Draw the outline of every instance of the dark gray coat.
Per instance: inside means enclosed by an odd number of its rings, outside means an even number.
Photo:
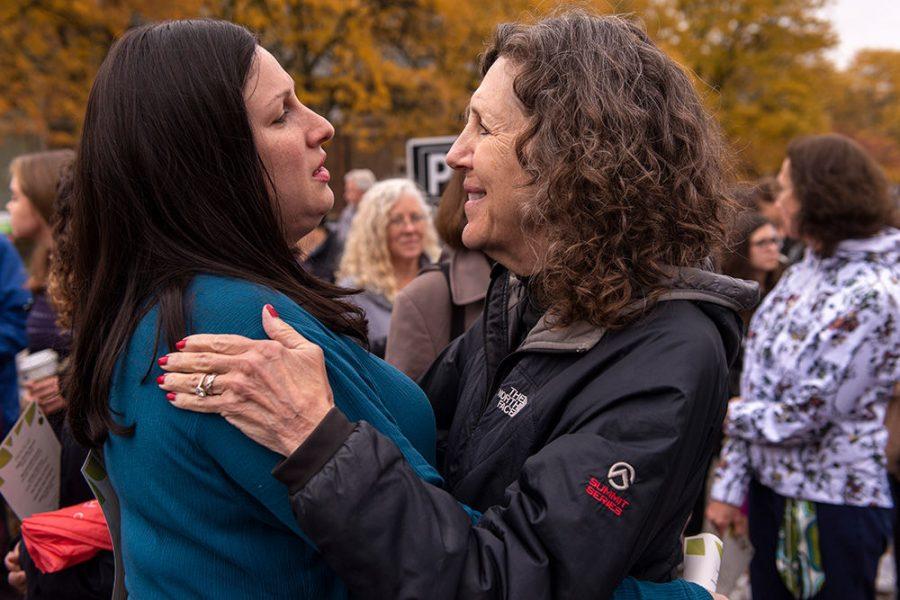
[[[728,368],[740,345],[741,327],[737,312],[756,301],[755,285],[695,270],[677,271],[663,300],[630,327],[610,332],[581,322],[562,329],[549,329],[542,319],[516,349],[509,346],[518,337],[512,325],[521,286],[505,272],[497,269],[488,295],[483,320],[445,350],[421,382],[439,413],[453,416],[437,423],[448,430],[445,466],[446,490],[424,484],[406,464],[395,446],[366,423],[349,424],[337,410],[274,473],[290,487],[296,519],[353,593],[366,598],[492,599],[573,598],[606,599],[625,576],[666,582],[681,559],[681,533],[700,488],[726,409]],[[484,513],[476,524],[460,502]]]

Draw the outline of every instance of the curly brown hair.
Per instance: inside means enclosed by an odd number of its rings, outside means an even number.
[[[529,25],[504,23],[497,28],[482,61],[482,74],[502,55],[518,69],[513,89],[525,108],[528,124],[516,143],[517,158],[537,190],[533,201],[522,208],[525,228],[544,231],[551,244],[539,273],[532,278],[534,292],[559,326],[579,320],[610,328],[625,326],[641,313],[626,309],[641,301],[646,311],[664,289],[672,267],[699,266],[723,244],[725,227],[732,204],[727,195],[726,150],[719,129],[706,111],[688,76],[673,60],[663,53],[637,24],[617,16],[597,16],[577,8]]]
[[[800,206],[797,228],[799,234],[814,241],[817,254],[824,256],[832,255],[838,243],[844,240],[872,236],[886,226],[897,224],[897,213],[889,192],[888,182],[880,166],[864,149],[851,139],[839,134],[829,134],[798,138],[790,143],[787,150],[787,157],[790,162],[790,178],[794,194]]]

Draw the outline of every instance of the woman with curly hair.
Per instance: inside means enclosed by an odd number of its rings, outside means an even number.
[[[756,300],[756,285],[712,273],[708,266],[723,237],[729,204],[721,138],[688,77],[636,24],[622,18],[572,11],[532,24],[499,25],[482,62],[483,81],[471,97],[466,124],[446,159],[464,175],[466,224],[461,241],[496,261],[482,319],[441,354],[420,382],[433,404],[458,407],[439,427],[448,431],[443,489],[416,478],[394,445],[366,423],[346,416],[321,389],[322,377],[300,368],[314,347],[292,328],[279,324],[273,338],[289,350],[272,361],[250,361],[242,356],[267,342],[245,340],[237,347],[218,352],[209,338],[191,336],[165,367],[195,380],[206,371],[241,372],[242,383],[255,392],[236,403],[194,396],[188,386],[173,387],[175,407],[242,415],[244,432],[266,444],[265,431],[277,431],[281,443],[268,446],[286,457],[272,473],[291,490],[295,518],[352,591],[373,598],[608,598],[627,575],[666,582],[681,559],[681,534],[698,493],[726,410],[728,369],[741,342],[740,312]],[[317,414],[328,413],[300,431],[284,415]],[[674,597],[710,597],[704,590],[685,586]],[[483,513],[477,520],[460,508],[459,500]]]
[[[413,379],[418,380],[447,345],[467,330],[481,315],[490,278],[491,265],[484,254],[476,250],[468,250],[463,244],[461,238],[465,223],[464,205],[467,198],[462,186],[464,174],[456,170],[444,188],[435,217],[435,228],[445,246],[448,255],[441,262],[426,269],[398,295],[392,312],[385,359]],[[435,411],[439,412],[441,407],[434,406]]]
[[[411,180],[397,178],[379,182],[369,189],[360,201],[351,225],[337,275],[338,284],[350,288],[358,288],[363,291],[349,299],[364,311],[368,322],[370,350],[380,357],[384,356],[393,303],[398,292],[413,280],[422,268],[438,259],[440,250],[429,207],[417,187]]]
[[[885,465],[885,415],[894,385],[900,378],[900,241],[895,208],[882,170],[867,152],[848,138],[836,134],[801,138],[790,143],[778,179],[778,198],[787,234],[806,243],[804,259],[790,267],[753,316],[747,337],[740,396],[730,402],[722,452],[711,493],[714,524],[723,530],[740,517],[739,507],[747,500],[749,508],[749,534],[755,552],[749,569],[754,598],[783,599],[874,598],[877,566],[889,540],[892,501]]]

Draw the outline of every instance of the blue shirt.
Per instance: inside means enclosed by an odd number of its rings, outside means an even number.
[[[0,412],[2,412],[1,439],[6,435],[18,418],[19,410],[19,401],[16,369],[14,359],[16,354],[26,346],[27,341],[25,325],[28,305],[31,301],[31,293],[24,288],[26,280],[26,272],[18,252],[5,235],[0,234]]]
[[[158,314],[154,307],[138,325],[114,372],[109,401],[119,423],[137,425],[132,437],[111,435],[104,447],[107,470],[121,505],[122,548],[126,588],[134,599],[169,597],[245,598],[249,597],[330,599],[347,597],[345,587],[306,539],[292,514],[287,488],[269,474],[282,457],[253,442],[218,415],[182,411],[170,405],[154,380],[162,373],[155,360],[169,351],[162,342],[155,348]],[[189,290],[191,333],[229,333],[266,340],[260,319],[263,305],[273,303],[283,319],[323,349],[336,405],[352,420],[365,420],[393,439],[415,471],[427,481],[438,485],[442,482],[433,467],[435,422],[428,401],[418,387],[401,373],[371,355],[349,339],[334,334],[290,299],[272,290],[237,280],[212,276],[197,277]]]

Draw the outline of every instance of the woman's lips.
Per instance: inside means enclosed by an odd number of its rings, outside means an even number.
[[[313,173],[313,178],[318,181],[325,183],[330,182],[330,173],[324,165],[317,168]]]
[[[464,182],[463,187],[464,190],[467,195],[467,200],[472,202],[480,200],[486,195],[486,190],[477,185],[468,182]]]

